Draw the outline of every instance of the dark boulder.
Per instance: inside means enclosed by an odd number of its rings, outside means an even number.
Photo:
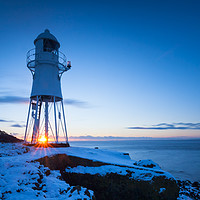
[[[0,143],[18,143],[24,141],[20,139],[19,139],[14,136],[8,134],[4,131],[1,131],[0,129]]]

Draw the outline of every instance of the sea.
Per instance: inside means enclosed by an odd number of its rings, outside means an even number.
[[[172,174],[176,179],[181,180],[200,181],[200,140],[116,140],[114,141],[70,141],[70,145],[76,147],[80,147],[93,148],[98,147],[99,149],[103,149],[112,150],[116,151],[129,153],[131,159],[138,161],[139,160],[150,159],[157,163],[164,170]]]

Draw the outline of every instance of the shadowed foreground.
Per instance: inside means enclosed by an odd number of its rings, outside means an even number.
[[[97,200],[110,200],[108,199],[117,200],[128,200],[132,199],[136,200],[147,199],[155,199],[153,200],[161,199],[165,199],[174,200],[178,198],[179,192],[179,188],[175,180],[169,179],[162,175],[153,177],[151,181],[136,180],[132,178],[134,172],[130,170],[126,170],[128,174],[124,175],[112,172],[109,172],[104,175],[96,174],[74,172],[67,172],[66,168],[74,168],[79,166],[90,167],[97,167],[108,165],[110,166],[111,164],[77,157],[73,156],[69,156],[65,154],[58,154],[51,157],[47,156],[36,160],[41,164],[53,170],[60,170],[61,178],[71,185],[79,185],[85,187],[94,191],[95,196]],[[113,166],[119,166],[123,168],[125,166],[115,165]]]

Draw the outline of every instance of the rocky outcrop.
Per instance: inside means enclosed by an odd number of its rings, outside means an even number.
[[[61,200],[65,199],[70,200],[95,200],[94,192],[86,188],[76,185],[70,185],[63,180],[59,172],[55,170],[51,170],[41,165],[37,162],[30,162],[29,160],[33,155],[31,154],[31,150],[27,153],[23,153],[24,149],[25,147],[20,144],[10,144],[6,143],[4,144],[0,144],[0,153],[3,152],[4,156],[0,157],[0,199],[5,199],[22,200],[20,199],[34,200],[39,199],[37,200],[52,199]],[[14,154],[14,150],[22,153],[22,154]],[[39,153],[34,150],[34,154]]]
[[[184,181],[178,180],[178,184],[180,188],[180,196],[184,195],[190,197],[192,199],[199,200],[200,198],[200,182],[195,181],[194,183],[193,181],[193,183],[188,180]]]
[[[171,200],[196,199],[200,199],[200,182],[176,181],[173,176],[163,170],[155,163],[151,160],[141,160],[137,161],[133,160],[128,156],[120,152],[76,147],[62,148],[44,148],[26,147],[19,143],[0,143],[0,199],[28,199],[32,200],[39,199],[55,199],[59,200],[64,199],[72,200],[77,199],[96,200],[116,200],[125,199],[144,200],[152,199],[159,200]]]
[[[23,144],[15,143],[1,143],[0,148],[0,157],[4,157],[11,156],[21,155],[25,153],[27,153],[31,150],[27,147],[21,145]]]
[[[13,136],[8,134],[4,131],[1,131],[0,129],[0,143],[18,143],[24,141],[22,140],[17,138]]]
[[[175,179],[168,177],[160,171],[154,171],[153,169],[136,166],[130,167],[101,162],[73,156],[69,156],[65,154],[59,154],[48,157],[48,156],[35,160],[46,167],[53,170],[60,170],[61,178],[67,183],[71,185],[81,186],[89,189],[93,191],[95,196],[97,200],[106,200],[110,199],[115,200],[128,200],[132,199],[136,200],[145,199],[152,199],[156,200],[163,199],[175,200],[179,195],[179,188]],[[138,165],[143,165],[141,161]],[[155,164],[153,163],[147,162],[151,165]],[[101,173],[103,170],[103,174]]]

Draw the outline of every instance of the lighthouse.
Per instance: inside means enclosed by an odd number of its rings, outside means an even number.
[[[50,32],[47,28],[43,33],[39,34],[37,38],[34,41],[35,48],[28,51],[27,56],[27,68],[31,71],[33,79],[32,87],[29,106],[26,126],[24,139],[25,143],[33,144],[44,143],[50,143],[55,144],[64,143],[69,146],[67,133],[67,129],[64,108],[64,106],[61,88],[61,78],[64,72],[68,71],[71,67],[71,62],[67,61],[66,57],[63,53],[59,51],[60,44],[54,35],[50,33]]]

